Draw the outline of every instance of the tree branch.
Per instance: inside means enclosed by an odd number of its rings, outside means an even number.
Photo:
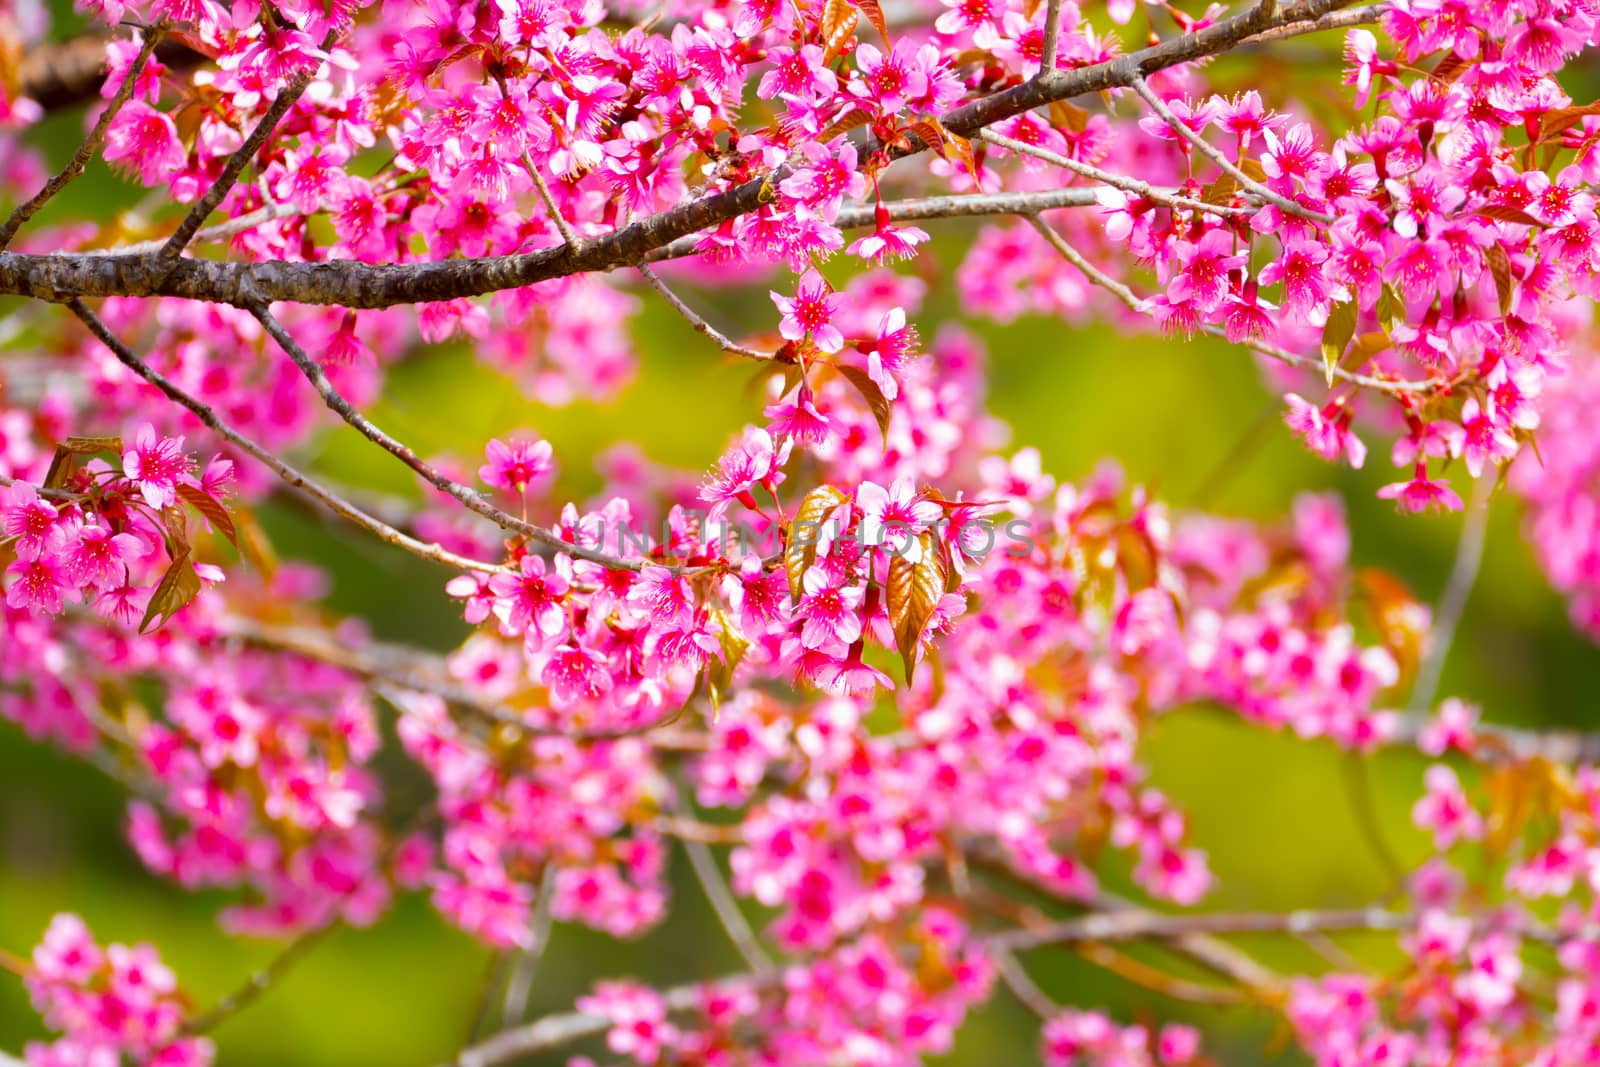
[[[640,263],[636,269],[649,285],[657,291],[673,309],[689,322],[694,329],[708,337],[722,350],[741,357],[758,361],[773,361],[773,353],[761,352],[736,343],[718,331],[671,290],[649,266]]]
[[[318,364],[270,312],[263,300],[247,299],[242,305],[255,317],[289,357],[334,413],[372,442],[391,454],[434,487],[459,501],[470,510],[507,530],[521,534],[531,541],[561,552],[615,569],[639,571],[647,561],[618,557],[568,541],[552,530],[528,522],[497,507],[474,489],[456,481],[423,460],[411,448],[378,427],[362,414],[336,389]]]
[[[297,75],[281,88],[278,95],[239,149],[230,156],[222,171],[201,199],[194,204],[176,230],[154,256],[169,267],[236,183],[240,174],[264,145],[278,124],[305,91],[315,76],[317,67],[313,66]],[[324,52],[337,40],[337,30],[330,30],[320,46]]]
[[[1329,225],[1335,221],[1333,216],[1311,210],[1293,200],[1278,193],[1252,178],[1184,122],[1152,91],[1140,76],[1130,80],[1129,87],[1181,137],[1209,160],[1218,166],[1244,189],[1288,213],[1307,220]]]
[[[121,363],[191,413],[211,431],[275,473],[289,486],[385,542],[425,559],[461,570],[495,571],[506,569],[503,565],[476,560],[453,553],[436,544],[424,543],[384,523],[328,490],[263,447],[224,424],[210,407],[188,394],[140,359],[79,299],[71,299],[66,305],[112,353]]]
[[[1255,213],[1250,209],[1223,206],[1167,192],[1140,180],[1115,174],[1038,146],[1032,145],[989,131],[985,131],[978,136],[997,146],[1017,154],[1026,155],[1068,170],[1081,176],[1172,208],[1199,211],[1227,218]]]
[[[1477,579],[1484,553],[1494,478],[1480,478],[1475,481],[1472,496],[1465,510],[1462,527],[1452,568],[1435,610],[1428,637],[1427,651],[1418,668],[1408,708],[1413,714],[1425,714],[1432,709],[1442,671],[1462,615]]]
[[[371,265],[355,261],[231,263],[145,256],[23,255],[0,253],[0,293],[62,302],[74,296],[173,296],[242,306],[254,300],[375,308],[471,297],[577,273],[602,272],[643,262],[655,250],[759,208],[771,185],[789,175],[785,165],[771,173],[631,223],[607,235],[586,240],[576,249],[566,245],[518,255],[405,264]],[[1310,33],[1322,16],[1338,7],[1342,0],[1306,0],[1265,16],[1257,7],[1206,28],[1094,66],[1045,72],[1025,83],[953,109],[940,117],[945,129],[968,138],[991,124],[1056,101],[1129,85],[1154,72],[1221,52],[1260,33],[1293,24]],[[924,151],[926,146],[914,138],[908,148],[888,149],[871,137],[860,146],[862,156],[885,150],[893,160]]]
[[[143,42],[118,89],[102,111],[95,124],[64,168],[46,182],[36,195],[18,206],[0,228],[0,252],[7,248],[23,225],[68,184],[81,174],[100,147],[108,127],[132,95],[139,77],[155,50],[165,31],[165,24],[157,24],[146,30]]]
[[[1147,301],[1139,297],[1130,287],[1100,270],[1069,244],[1056,230],[1037,215],[1030,215],[1025,218],[1057,252],[1095,284],[1111,293],[1132,310],[1148,317],[1151,313]],[[1444,383],[1434,379],[1415,381],[1385,379],[1348,371],[1336,366],[1332,371],[1335,378],[1361,387],[1392,394],[1430,392]],[[1278,346],[1251,337],[1236,343],[1289,365],[1322,373],[1324,369],[1322,362],[1298,355]],[[1201,332],[1227,341],[1225,333],[1218,327],[1209,325],[1201,327]]]

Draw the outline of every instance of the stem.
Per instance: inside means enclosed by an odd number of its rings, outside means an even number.
[[[710,338],[722,350],[745,358],[760,361],[770,361],[774,358],[772,353],[758,351],[736,343],[718,331],[670,289],[654,270],[642,263],[636,269],[649,285],[661,295],[669,305],[690,323],[694,329]]]
[[[63,188],[82,173],[90,160],[98,150],[111,123],[133,94],[139,76],[147,64],[167,28],[163,22],[148,28],[141,47],[130,66],[123,81],[100,115],[94,126],[63,169],[47,181],[36,195],[18,206],[0,228],[0,252],[7,248],[17,233],[43,206],[60,193]]]
[[[549,941],[552,924],[551,908],[558,868],[554,863],[547,861],[543,872],[530,928],[531,942],[516,958],[515,966],[506,984],[502,1010],[502,1026],[518,1025],[525,1016],[528,998],[538,967]]]
[[[225,996],[206,1012],[187,1021],[183,1028],[185,1033],[197,1035],[210,1031],[227,1018],[251,1004],[275,984],[338,925],[337,921],[330,921],[308,931],[289,943],[263,967],[252,974],[241,987]]]
[[[1485,547],[1493,484],[1492,477],[1477,478],[1463,518],[1462,528],[1452,568],[1435,610],[1427,651],[1419,665],[1408,708],[1412,714],[1428,714],[1432,709],[1444,664],[1481,567]]]
[[[155,255],[162,260],[176,260],[210,215],[219,205],[238,180],[241,173],[265,144],[275,128],[308,87],[315,76],[318,67],[313,67],[297,75],[281,88],[277,97],[238,150],[232,154],[219,175],[201,199],[195,203],[172,235]],[[336,41],[336,31],[330,31],[320,47],[325,51]]]
[[[434,544],[426,544],[384,523],[327,489],[250,439],[228,427],[209,406],[191,396],[140,359],[78,298],[67,301],[67,306],[112,353],[120,362],[175,402],[188,410],[207,428],[274,472],[288,485],[385,542],[425,559],[458,569],[490,572],[510,570],[503,565],[460,556]]]
[[[1333,216],[1311,210],[1265,186],[1248,175],[1178,117],[1148,86],[1142,77],[1135,77],[1129,83],[1129,87],[1178,134],[1206,158],[1217,165],[1243,188],[1287,213],[1307,220],[1331,225],[1335,220]]]

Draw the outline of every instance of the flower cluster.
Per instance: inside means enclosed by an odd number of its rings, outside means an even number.
[[[124,450],[120,438],[69,438],[60,449],[42,486],[20,480],[0,489],[0,548],[11,561],[4,571],[5,603],[13,611],[44,615],[60,614],[70,598],[90,604],[99,615],[142,628],[172,615],[197,594],[203,582],[220,582],[225,575],[218,566],[193,560],[187,531],[189,510],[231,539],[235,538],[226,500],[233,476],[233,462],[216,456],[197,477],[192,459],[183,451],[183,438],[163,438],[146,422]],[[120,465],[83,457],[120,452]]]
[[[123,1056],[148,1067],[208,1067],[215,1052],[209,1039],[185,1036],[180,1031],[188,1008],[174,976],[152,946],[112,944],[102,949],[78,915],[56,914],[35,951],[26,978],[29,995],[47,1023],[64,1035],[52,1043],[32,1042],[24,1049],[28,1067],[66,1067],[89,1064],[117,1064]]]

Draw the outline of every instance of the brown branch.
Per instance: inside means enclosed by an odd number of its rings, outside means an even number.
[[[722,350],[744,358],[759,361],[772,361],[774,353],[763,352],[738,344],[716,329],[667,286],[655,271],[645,264],[640,264],[636,269],[648,284],[660,294],[666,302],[696,330],[706,336]]]
[[[607,235],[586,240],[577,249],[565,245],[520,255],[407,264],[370,265],[354,261],[229,263],[140,256],[0,255],[0,294],[21,295],[59,302],[75,296],[170,296],[243,305],[254,299],[371,308],[471,297],[577,273],[600,272],[641,263],[655,250],[759,208],[772,186],[790,173],[785,166],[770,174],[631,223]],[[1295,23],[1309,32],[1322,16],[1340,6],[1341,0],[1305,0],[1267,16],[1256,8],[1195,32],[1090,67],[1042,72],[1030,81],[951,110],[940,117],[945,129],[967,137],[994,123],[1050,103],[1130,85],[1156,71],[1219,53],[1262,33]],[[859,147],[863,155],[883,151],[896,160],[926,149],[919,140],[904,148],[888,149],[870,137]]]
[[[1062,237],[1060,233],[1037,215],[1029,215],[1027,220],[1052,248],[1096,285],[1108,291],[1131,310],[1145,316],[1151,316],[1150,305],[1128,286],[1095,266]],[[1429,392],[1446,383],[1436,379],[1415,381],[1386,379],[1348,371],[1340,366],[1332,369],[1333,378],[1365,388],[1392,394]],[[1278,346],[1253,338],[1247,338],[1237,344],[1294,367],[1325,372],[1322,362],[1298,355]],[[1227,341],[1224,330],[1212,325],[1205,325],[1199,331]]]
[[[211,431],[271,470],[289,486],[384,541],[427,560],[462,570],[496,571],[507,569],[502,565],[473,559],[455,554],[434,543],[424,543],[382,522],[319,484],[269,451],[225,424],[208,405],[191,396],[140,359],[79,299],[71,299],[66,305],[112,353],[121,363],[191,413]]]
[[[324,631],[305,626],[276,626],[235,617],[224,623],[223,633],[228,637],[256,647],[295,654],[337,668],[380,686],[377,692],[392,704],[404,698],[392,698],[386,690],[395,689],[435,696],[489,724],[511,728],[526,736],[561,736],[579,740],[610,740],[650,733],[653,746],[669,750],[698,747],[686,742],[682,733],[653,732],[663,721],[617,730],[590,730],[541,726],[530,723],[517,707],[485,698],[472,687],[450,679],[444,659],[426,650],[374,641],[355,646]]]
[[[64,168],[48,180],[33,197],[18,206],[0,227],[0,252],[8,247],[22,226],[69,183],[81,174],[100,147],[108,127],[133,94],[137,81],[166,30],[162,23],[147,29],[142,46],[130,66],[121,85],[102,111],[95,124]]]
[[[314,66],[296,75],[280,89],[279,94],[240,147],[229,158],[222,171],[201,199],[196,202],[162,248],[154,254],[157,262],[169,268],[235,184],[242,172],[264,145],[278,124],[305,91],[314,78],[317,68]],[[320,47],[325,51],[330,48],[338,36],[335,30],[328,33]]]
[[[107,75],[106,47],[112,38],[108,34],[90,33],[59,42],[36,42],[29,45],[22,57],[18,73],[20,95],[34,101],[48,113],[97,100]],[[156,47],[155,58],[172,72],[186,72],[209,62],[208,57],[174,38],[163,38]]]
[[[1175,114],[1148,86],[1143,78],[1135,77],[1128,85],[1169,127],[1203,156],[1218,166],[1244,189],[1256,196],[1278,207],[1285,212],[1307,220],[1330,225],[1336,220],[1332,215],[1311,210],[1295,201],[1276,192],[1252,178]]]
[[[454,498],[469,509],[506,530],[522,534],[530,540],[546,547],[614,569],[640,571],[647,561],[615,556],[568,541],[552,530],[530,523],[499,508],[474,489],[452,479],[419,457],[414,450],[378,427],[362,414],[336,389],[318,364],[270,312],[263,301],[248,298],[243,305],[262,325],[294,363],[334,413],[372,442],[391,454],[434,487]]]
[[[247,979],[239,988],[221,998],[211,1009],[185,1022],[182,1032],[192,1035],[204,1034],[259,998],[288,972],[339,924],[335,921],[329,921],[313,928],[292,940],[276,955]]]

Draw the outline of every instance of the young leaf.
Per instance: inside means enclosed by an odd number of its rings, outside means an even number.
[[[139,628],[141,634],[166,621],[194,599],[201,590],[201,583],[186,548],[181,554],[176,555],[153,594]]]
[[[814,489],[804,498],[789,527],[784,552],[784,563],[791,594],[797,601],[803,594],[803,576],[816,559],[823,521],[845,498],[840,491],[829,485],[823,485]]]
[[[214,530],[224,536],[236,549],[240,548],[239,535],[230,513],[222,503],[196,486],[180,483],[177,487],[177,495],[192,507],[206,519]]]
[[[848,0],[829,0],[823,12],[820,26],[825,45],[824,56],[824,63],[830,63],[841,54],[859,20],[859,16]]]
[[[1353,337],[1357,322],[1358,310],[1354,300],[1343,303],[1337,303],[1332,306],[1322,334],[1321,348],[1327,384],[1331,388],[1337,368],[1346,348]]]
[[[1520,209],[1502,205],[1488,205],[1477,210],[1474,214],[1497,221],[1539,228],[1543,229],[1543,224],[1533,217]]]
[[[1392,330],[1396,324],[1405,321],[1405,306],[1402,299],[1389,283],[1385,282],[1382,286],[1377,307],[1377,315],[1386,330]]]
[[[891,413],[891,405],[879,387],[865,371],[853,366],[841,365],[836,369],[861,395],[878,424],[886,446]]]
[[[1509,313],[1513,298],[1511,268],[1509,258],[1503,247],[1498,244],[1491,244],[1485,252],[1485,257],[1493,278],[1497,293],[1499,310],[1503,317]]]
[[[122,437],[118,436],[74,436],[57,445],[53,459],[43,483],[45,487],[54,489],[65,488],[81,465],[78,457],[108,452],[120,455],[123,449]]]
[[[887,46],[890,42],[887,23],[879,0],[853,0],[854,6],[862,12],[877,31]]]
[[[933,534],[926,531],[916,536],[921,550],[919,558],[914,563],[905,555],[896,555],[890,560],[886,593],[886,606],[904,667],[907,684],[911,684],[923,631],[945,591],[947,577],[942,554]]]

